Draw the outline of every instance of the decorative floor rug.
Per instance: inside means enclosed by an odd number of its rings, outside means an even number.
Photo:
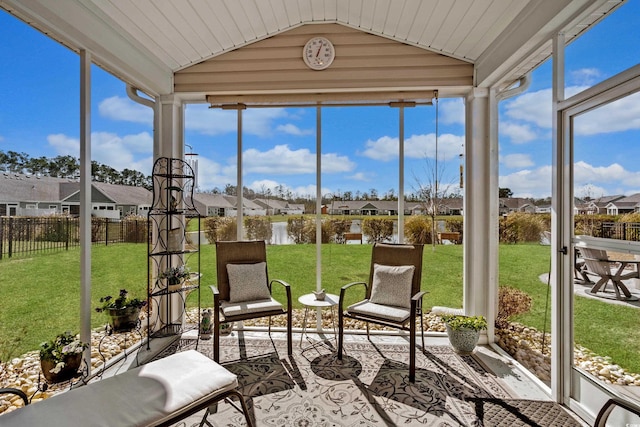
[[[415,385],[408,381],[408,363],[409,349],[407,345],[364,342],[357,343],[347,342],[342,362],[337,359],[332,341],[302,351],[295,341],[293,358],[286,357],[286,342],[266,339],[239,340],[235,332],[233,337],[221,339],[220,363],[238,376],[240,386],[257,426],[398,426],[403,425],[444,426],[483,426],[471,399],[508,399],[514,397],[503,383],[486,369],[475,356],[462,356],[455,353],[447,346],[431,346],[422,351],[417,348]],[[207,420],[213,427],[245,425],[244,417],[227,403],[221,403]],[[182,340],[157,357],[163,357],[174,352],[194,348],[196,340]],[[199,426],[202,418],[201,412],[176,425],[183,427]],[[212,341],[199,341],[198,350],[208,356],[212,357]]]

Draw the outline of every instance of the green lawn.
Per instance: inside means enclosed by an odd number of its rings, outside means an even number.
[[[78,332],[80,291],[79,278],[79,248],[70,251],[36,255],[30,258],[0,260],[0,301],[4,302],[0,314],[0,358],[15,357],[29,350],[37,349],[39,343],[65,330]],[[614,362],[633,372],[640,372],[640,351],[639,310],[611,304],[598,300],[575,297],[575,337],[577,342],[600,355],[610,356]],[[99,298],[106,295],[116,295],[121,288],[127,288],[133,296],[145,296],[147,269],[147,249],[145,244],[118,244],[92,247],[92,307],[97,306]],[[514,320],[543,330],[548,288],[538,277],[549,270],[550,248],[536,244],[500,245],[500,284],[525,290],[533,299],[532,311]],[[436,306],[462,307],[462,246],[444,245],[433,251],[430,245],[424,248],[423,290],[429,291],[424,301],[427,309]],[[316,249],[314,245],[268,246],[269,276],[287,281],[292,285],[294,307],[301,308],[296,298],[315,289],[316,267]],[[371,251],[371,245],[341,245],[329,244],[322,247],[322,286],[330,293],[339,294],[340,287],[349,282],[367,280]],[[213,245],[202,245],[201,250],[202,306],[211,306],[211,294],[206,285],[215,284],[215,249]],[[92,311],[92,326],[97,327],[107,322],[105,315]],[[190,296],[189,303],[194,307],[197,303],[197,292]],[[280,287],[275,287],[275,297],[282,299],[283,293]]]

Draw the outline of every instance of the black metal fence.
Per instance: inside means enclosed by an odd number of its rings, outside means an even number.
[[[602,222],[601,228],[600,237],[613,239],[635,241],[640,241],[640,223],[614,222]]]
[[[0,217],[0,259],[21,254],[62,250],[67,250],[71,247],[79,246],[79,219],[67,217]],[[91,231],[91,241],[95,244],[132,243],[144,243],[148,241],[149,228],[146,219],[126,220],[120,220],[105,218],[92,218]]]

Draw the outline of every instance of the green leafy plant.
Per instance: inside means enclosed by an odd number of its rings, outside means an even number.
[[[453,315],[442,315],[441,318],[451,329],[455,330],[466,329],[470,329],[476,331],[483,330],[487,328],[487,322],[484,316],[475,316]]]
[[[140,308],[144,307],[147,303],[146,299],[143,300],[138,298],[128,298],[128,291],[125,289],[121,289],[119,294],[116,299],[109,295],[101,298],[100,299],[101,306],[96,308],[96,312],[101,312],[106,310],[115,309],[122,309],[132,307]]]
[[[178,267],[171,267],[162,272],[158,277],[166,279],[169,285],[175,285],[180,284],[183,279],[190,277],[190,272],[188,268],[183,265]]]
[[[55,374],[60,372],[66,365],[68,357],[82,353],[88,346],[88,343],[82,343],[79,338],[68,331],[59,334],[52,340],[41,343],[39,352],[41,360],[48,360],[55,363],[55,367],[50,372]]]

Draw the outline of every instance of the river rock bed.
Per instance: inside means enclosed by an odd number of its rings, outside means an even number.
[[[542,344],[543,334],[535,329],[512,323],[508,328],[496,330],[498,344],[523,366],[533,372],[542,381],[549,384],[550,378],[550,356],[551,339],[549,333],[544,338],[544,348]],[[69,382],[44,386],[44,380],[41,376],[38,351],[31,351],[4,364],[0,364],[0,387],[11,387],[20,389],[30,397],[34,403],[69,389]],[[575,365],[607,383],[621,385],[640,386],[640,375],[627,372],[617,365],[611,363],[609,358],[596,355],[584,347],[574,347]],[[107,360],[111,359],[136,342],[144,335],[136,332],[106,335],[102,327],[92,331],[92,372],[97,372]],[[0,414],[23,406],[20,397],[6,394],[0,396]],[[423,317],[425,331],[434,332],[444,332],[445,328],[438,315],[426,313]],[[365,324],[351,319],[345,319],[345,328],[350,329],[365,329]],[[294,325],[302,325],[305,310],[293,310],[293,321]],[[272,327],[286,327],[286,316],[274,316],[272,320]],[[267,326],[267,319],[256,319],[243,322],[247,326]],[[329,310],[323,310],[323,328],[332,328]],[[191,310],[187,315],[187,322],[196,323],[199,318],[197,310]],[[315,327],[315,316],[308,316],[308,327]],[[378,330],[385,328],[371,324],[369,329]]]

